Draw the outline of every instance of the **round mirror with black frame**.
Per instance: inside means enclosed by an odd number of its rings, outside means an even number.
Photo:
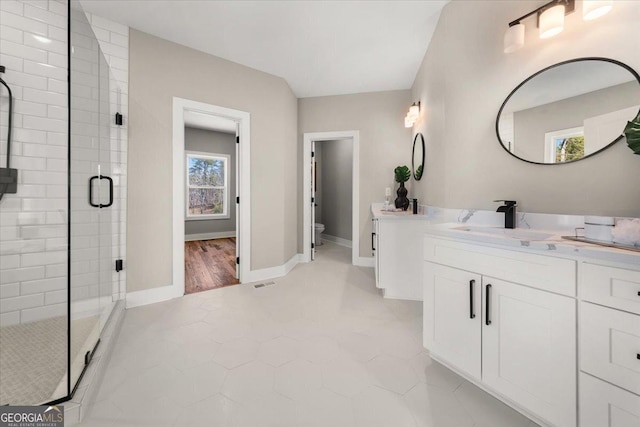
[[[537,72],[523,81],[507,96],[498,113],[496,121],[496,134],[501,145],[508,153],[521,160],[536,164],[564,164],[590,157],[604,150],[623,138],[623,132],[628,121],[637,116],[640,109],[640,77],[637,72],[624,63],[608,58],[589,57],[569,60],[551,66]]]
[[[424,170],[425,152],[425,144],[423,135],[421,133],[417,133],[414,138],[413,144],[412,155],[412,164],[413,176],[415,180],[421,180]],[[417,141],[419,137],[420,141]]]

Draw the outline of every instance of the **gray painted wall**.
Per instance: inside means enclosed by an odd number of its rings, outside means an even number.
[[[230,218],[226,219],[196,220],[185,220],[185,236],[208,233],[229,232],[236,230],[236,206],[235,199],[236,195],[235,146],[235,134],[224,133],[208,130],[185,127],[185,150],[190,151],[203,152],[213,154],[225,154],[230,156],[229,165],[229,210]]]
[[[297,160],[297,100],[287,83],[281,78],[262,72],[132,29],[130,33],[129,139],[128,150],[128,200],[127,237],[128,293],[172,284],[172,181],[172,118],[173,98],[178,97],[251,113],[251,269],[256,270],[283,265],[297,253]]]
[[[585,94],[525,110],[514,112],[514,128],[515,154],[525,159],[540,162],[544,162],[544,149],[545,133],[552,131],[583,126],[585,118],[589,118],[640,104],[640,86],[634,81]]]
[[[411,165],[412,138],[411,129],[404,128],[403,120],[412,102],[410,91],[404,90],[347,95],[304,98],[298,100],[298,145],[302,147],[304,133],[355,130],[360,131],[359,163],[360,167],[359,210],[359,233],[360,257],[371,257],[371,240],[370,203],[384,201],[386,186],[397,190],[393,170],[397,165]],[[302,252],[303,240],[302,220],[303,212],[301,202],[298,207],[298,252]],[[298,176],[302,177],[302,149],[298,149]],[[298,196],[302,199],[302,179],[298,179]],[[413,192],[410,181],[407,186],[411,196]]]
[[[634,155],[623,141],[591,158],[565,165],[533,165],[518,160],[503,150],[495,135],[495,119],[501,104],[514,87],[533,73],[548,66],[571,58],[597,56],[615,58],[640,71],[640,1],[616,1],[612,12],[597,20],[584,23],[580,12],[567,15],[564,32],[550,39],[540,40],[534,26],[527,24],[525,47],[511,54],[504,54],[502,47],[504,33],[508,22],[540,6],[541,1],[452,1],[445,7],[412,89],[413,100],[421,100],[422,111],[413,131],[425,134],[426,147],[426,173],[422,180],[412,184],[417,190],[418,198],[432,205],[450,208],[496,209],[495,199],[517,199],[521,211],[560,214],[640,217],[640,193],[631,183],[640,182],[640,156]]]
[[[321,162],[322,168],[321,183],[321,214],[322,222],[325,226],[324,234],[352,241],[352,211],[353,193],[352,189],[353,155],[353,145],[351,140],[339,140],[337,141],[328,141],[316,142],[316,153],[319,146],[321,147]]]

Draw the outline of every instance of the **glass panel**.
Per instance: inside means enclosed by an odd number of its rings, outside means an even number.
[[[11,56],[3,56],[1,65],[7,68],[0,76],[12,92],[12,128],[11,155],[7,157],[8,145],[9,89],[0,84],[0,177],[10,177],[9,167],[17,172],[18,182],[14,192],[0,183],[0,207],[0,405],[35,405],[63,398],[68,394],[68,316],[67,224],[68,218],[68,184],[67,81],[66,53],[44,55],[38,62],[46,66],[48,78],[46,92],[38,90],[26,83],[35,79],[46,80],[23,72],[22,64],[33,60],[27,49],[12,49]],[[19,34],[41,51],[48,51],[47,38],[31,36],[29,20],[0,20],[0,52],[7,52],[15,41],[15,34]],[[39,6],[59,11],[60,2],[53,0],[41,0]],[[33,98],[27,105],[22,102],[22,95],[30,91]]]
[[[70,72],[71,86],[71,207],[70,215],[71,229],[71,270],[70,274],[71,294],[71,327],[70,331],[71,349],[70,359],[71,373],[71,388],[75,385],[84,369],[86,353],[92,351],[98,339],[100,331],[100,257],[101,253],[100,228],[101,209],[90,204],[98,205],[105,202],[100,175],[100,61],[101,55],[98,42],[85,15],[78,2],[73,1],[71,8],[71,68]]]
[[[205,215],[220,214],[224,213],[224,189],[220,188],[189,188],[189,215]]]
[[[71,113],[72,162],[71,257],[72,261],[71,280],[72,299],[71,304],[71,388],[76,384],[84,368],[87,353],[92,352],[120,294],[120,275],[115,272],[115,260],[119,258],[120,238],[120,180],[120,129],[115,125],[114,114],[120,110],[120,92],[97,39],[78,1],[72,1],[72,46],[71,69],[72,94]]]

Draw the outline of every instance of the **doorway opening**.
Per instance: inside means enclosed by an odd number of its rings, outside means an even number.
[[[185,115],[185,181],[186,189],[185,232],[185,294],[239,284],[236,258],[236,190],[235,186],[237,179],[236,156],[237,146],[236,141],[237,123],[233,120],[187,111]]]
[[[173,119],[174,131],[173,154],[173,286],[179,295],[188,294],[241,283],[244,277],[248,277],[250,261],[250,218],[249,193],[250,118],[249,113],[174,97]]]
[[[351,182],[353,178],[353,157],[352,139],[343,139],[339,140],[312,141],[312,179],[313,219],[314,237],[312,251],[312,258],[321,257],[335,257],[350,259],[348,249],[352,249],[353,223],[352,219],[353,197]],[[335,248],[336,245],[343,248]]]
[[[303,163],[303,259],[308,262],[315,259],[316,251],[320,251],[324,243],[351,248],[351,262],[355,265],[361,265],[359,253],[359,131],[340,131],[336,132],[304,133]]]

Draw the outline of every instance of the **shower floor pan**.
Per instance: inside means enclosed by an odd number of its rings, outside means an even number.
[[[29,323],[9,326],[0,328],[0,374],[2,379],[0,383],[0,405],[39,405],[66,396],[67,384],[67,317],[63,316]],[[71,345],[72,360],[78,359],[78,353],[99,323],[97,315],[74,320],[72,324],[73,333]]]

